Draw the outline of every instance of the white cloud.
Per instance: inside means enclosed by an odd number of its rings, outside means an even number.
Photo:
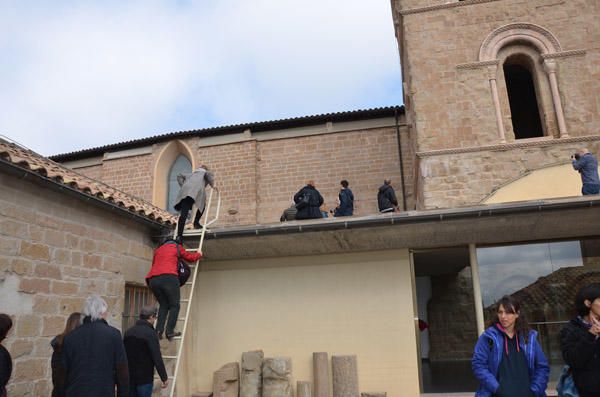
[[[52,154],[123,141],[176,130],[369,107],[396,104],[400,99],[400,72],[388,0],[362,1],[311,0],[302,2],[287,0],[219,0],[198,2],[143,1],[122,3],[79,3],[78,7],[53,2],[51,7],[39,9],[26,4],[0,5],[0,78],[0,132],[44,154]]]

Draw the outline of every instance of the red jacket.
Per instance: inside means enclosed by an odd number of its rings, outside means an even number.
[[[178,276],[177,267],[177,247],[174,241],[162,245],[154,251],[153,263],[149,273],[146,275],[146,279],[163,274],[170,274]],[[198,260],[203,256],[199,253],[190,253],[185,250],[182,245],[179,245],[179,251],[181,258],[188,262],[194,262]]]

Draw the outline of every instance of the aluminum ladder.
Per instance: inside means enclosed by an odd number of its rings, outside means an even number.
[[[181,360],[184,345],[188,326],[188,320],[190,316],[193,296],[199,268],[199,260],[190,265],[191,269],[191,279],[182,287],[182,297],[180,300],[180,304],[186,303],[185,317],[178,317],[178,322],[184,322],[181,329],[182,335],[171,339],[177,343],[175,355],[163,355],[163,361],[167,361],[175,360],[175,367],[172,376],[168,376],[169,382],[168,390],[170,389],[168,396],[174,397]],[[215,188],[211,188],[205,212],[205,219],[209,219],[212,202],[214,192],[217,191],[217,204],[214,216],[210,221],[205,221],[201,230],[199,243],[197,249],[189,249],[188,251],[202,252],[203,243],[207,227],[218,220],[221,204],[220,192]],[[177,233],[177,224],[174,232]],[[188,291],[187,294],[183,291]]]

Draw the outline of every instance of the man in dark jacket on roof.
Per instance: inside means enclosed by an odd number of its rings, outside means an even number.
[[[117,397],[129,397],[129,380],[127,359],[120,331],[110,326],[105,320],[108,313],[108,307],[105,301],[97,295],[93,295],[87,298],[82,313],[84,317],[83,324],[65,336],[62,351],[62,365],[64,369],[66,397],[115,397],[115,385],[117,385]]]
[[[130,397],[152,397],[154,369],[155,367],[162,381],[162,388],[168,387],[168,377],[160,350],[159,340],[153,326],[157,317],[157,312],[155,306],[146,306],[141,309],[139,319],[134,326],[127,330],[124,336],[124,343],[129,365],[130,385]]]
[[[393,188],[391,185],[391,179],[385,179],[383,185],[379,188],[378,195],[378,205],[380,213],[392,212],[396,211],[398,206],[398,202]]]
[[[323,198],[319,192],[315,187],[315,184],[313,180],[309,180],[306,186],[304,187],[294,195],[294,201],[296,204],[297,211],[296,218],[297,220],[306,219],[317,219],[322,218],[322,214],[319,208],[324,202]]]

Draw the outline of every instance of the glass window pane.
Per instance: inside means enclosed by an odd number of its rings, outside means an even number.
[[[541,344],[548,359],[558,368],[562,363],[558,334],[563,325],[573,316],[573,300],[578,289],[587,284],[600,281],[600,239],[580,240],[478,248],[477,253],[485,320],[489,323],[495,315],[493,304],[504,295],[511,295],[521,301],[523,310],[532,328],[538,331]]]
[[[168,177],[167,204],[167,211],[174,213],[178,212],[174,208],[176,198],[180,187],[177,181],[177,175],[181,173],[182,174],[192,173],[192,166],[190,161],[184,156],[180,154],[177,158],[171,167]]]

